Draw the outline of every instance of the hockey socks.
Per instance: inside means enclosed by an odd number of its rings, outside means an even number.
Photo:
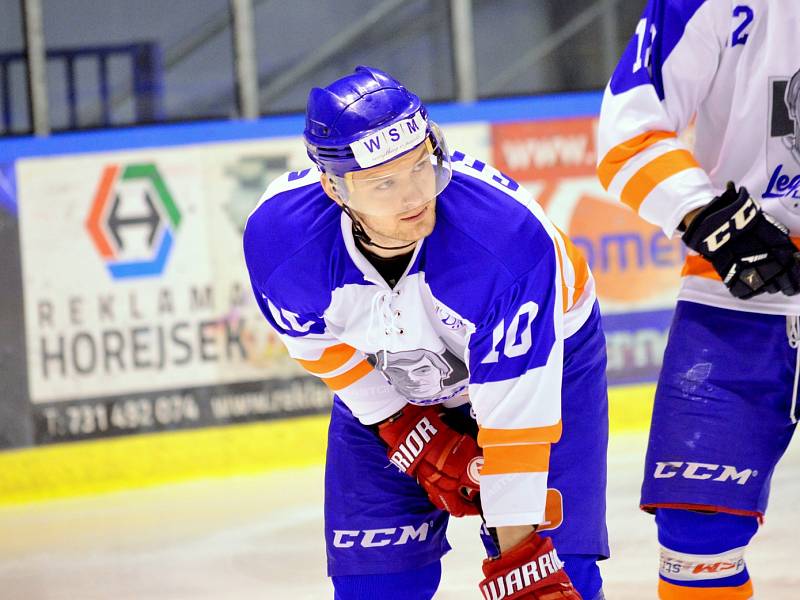
[[[423,567],[397,573],[361,575],[332,576],[332,581],[335,592],[334,600],[431,600],[437,590],[441,577],[441,564],[439,560]]]
[[[757,519],[753,517],[719,513],[702,513],[686,510],[659,508],[656,512],[656,521],[661,549],[658,592],[660,600],[744,600],[752,598],[753,590],[744,559],[745,549],[758,527]]]

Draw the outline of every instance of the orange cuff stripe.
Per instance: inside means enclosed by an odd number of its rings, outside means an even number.
[[[537,427],[522,429],[500,429],[480,428],[478,436],[478,443],[481,447],[486,448],[490,446],[510,444],[526,444],[547,442],[554,443],[560,440],[562,433],[562,422],[560,421],[552,426]]]
[[[339,344],[326,348],[323,352],[320,358],[315,360],[302,360],[298,359],[298,361],[307,371],[317,374],[327,373],[342,366],[355,354],[356,349],[346,344]]]
[[[645,165],[630,178],[622,190],[620,197],[623,202],[637,211],[644,200],[658,184],[677,173],[694,168],[700,167],[690,152],[682,149],[667,152],[654,159]]]
[[[752,583],[749,579],[746,583],[736,587],[710,587],[706,588],[682,586],[676,585],[659,578],[658,591],[658,596],[660,600],[746,600],[753,597],[753,588]]]
[[[480,471],[481,475],[497,475],[517,473],[548,472],[551,444],[528,444],[526,445],[504,446],[492,446],[484,449],[484,464]]]
[[[604,188],[607,190],[611,182],[616,175],[630,159],[656,143],[665,139],[678,137],[675,132],[663,131],[648,131],[622,143],[609,150],[599,165],[597,170],[598,176]]]
[[[351,369],[340,375],[329,378],[323,378],[322,380],[331,390],[336,391],[345,388],[367,375],[374,368],[365,360],[364,360]]]

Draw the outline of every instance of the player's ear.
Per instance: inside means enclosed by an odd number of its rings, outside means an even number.
[[[341,206],[344,202],[336,190],[336,187],[333,181],[329,175],[325,173],[320,173],[321,182],[322,186],[326,194],[335,202]]]

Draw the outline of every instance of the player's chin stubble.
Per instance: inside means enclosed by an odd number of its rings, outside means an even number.
[[[433,230],[435,223],[435,212],[429,208],[429,214],[421,221],[417,223],[404,223],[401,221],[398,225],[394,237],[399,240],[408,242],[417,241],[429,235]]]
[[[393,241],[408,242],[412,242],[420,240],[430,234],[434,227],[436,220],[434,205],[430,205],[424,219],[418,222],[412,223],[407,223],[398,218],[394,222],[390,227],[387,223],[376,222],[368,217],[361,216],[362,222],[367,228],[369,233],[370,231],[386,239],[387,242]]]

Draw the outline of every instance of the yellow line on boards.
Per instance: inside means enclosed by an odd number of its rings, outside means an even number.
[[[639,431],[647,431],[649,428],[655,392],[656,384],[638,384],[625,386],[617,386],[609,388],[609,421],[611,434]]]
[[[319,464],[324,460],[328,419],[327,414],[283,420],[192,430],[156,433],[0,452],[0,504],[6,504],[98,493],[205,477],[216,477]]]
[[[316,416],[202,429],[145,434],[116,438],[53,445],[0,452],[0,505],[101,493],[206,477],[220,477],[320,464],[324,461],[327,435],[328,415]],[[655,386],[651,384],[610,388],[609,393],[610,433],[645,431],[649,424]]]

